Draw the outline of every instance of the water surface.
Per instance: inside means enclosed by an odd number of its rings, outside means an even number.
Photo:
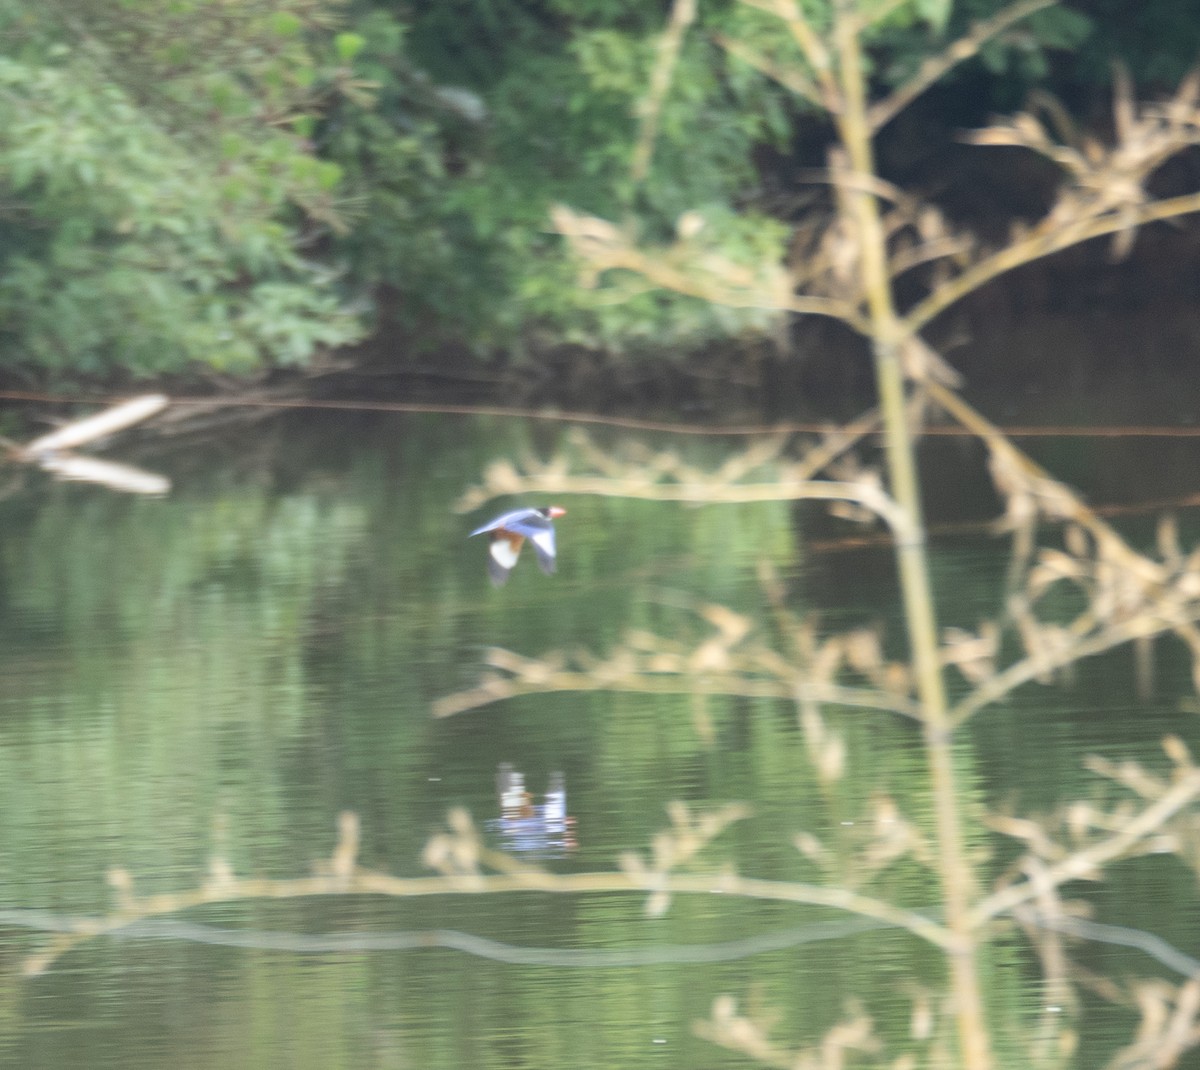
[[[0,858],[4,908],[92,916],[116,906],[105,874],[120,866],[141,896],[200,886],[215,854],[241,876],[299,877],[332,851],[339,812],[361,816],[363,865],[401,875],[422,875],[421,848],[454,807],[466,808],[498,847],[496,765],[512,762],[539,796],[553,772],[563,773],[577,848],[550,843],[537,857],[555,871],[611,870],[622,850],[647,848],[673,799],[701,808],[745,801],[753,816],[722,835],[706,857],[771,880],[819,879],[792,841],[802,828],[849,851],[868,799],[887,793],[924,821],[924,762],[912,724],[887,714],[831,708],[825,714],[849,744],[849,773],[831,790],[817,779],[792,707],[764,699],[594,693],[529,696],[439,721],[430,715],[436,699],[477,682],[485,649],[500,645],[531,656],[556,648],[608,651],[632,628],[654,630],[691,646],[709,633],[695,609],[711,602],[761,617],[760,561],[779,572],[796,613],[819,610],[828,626],[879,625],[888,645],[899,644],[891,551],[812,508],[781,504],[705,507],[587,498],[562,501],[559,574],[550,580],[524,560],[505,589],[488,586],[481,542],[464,537],[488,512],[459,515],[453,505],[491,459],[553,452],[565,433],[557,425],[458,417],[304,416],[201,442],[144,447],[139,459],[173,478],[169,496],[144,500],[28,475],[0,503]],[[740,1066],[746,1062],[694,1038],[691,1025],[725,992],[745,1006],[780,1009],[779,1039],[794,1043],[827,1029],[856,994],[886,1037],[907,1037],[915,977],[940,984],[939,958],[902,931],[799,943],[840,917],[826,910],[707,897],[679,897],[663,917],[646,918],[644,896],[339,897],[212,904],[166,920],[259,934],[374,936],[449,929],[525,949],[658,953],[659,964],[606,966],[572,958],[516,966],[451,949],[318,951],[205,944],[181,929],[97,939],[61,956],[39,977],[21,978],[21,963],[46,940],[13,924],[2,930],[3,1061],[19,1067],[291,1067]],[[1155,760],[1164,732],[1195,738],[1195,715],[1181,708],[1188,668],[1163,645],[1152,696],[1136,695],[1127,651],[1084,665],[1069,686],[1026,689],[963,733],[964,806],[1044,810],[1087,789],[1086,752]],[[936,537],[933,560],[943,622],[972,628],[995,608],[1005,580],[1002,545],[985,530]],[[1145,903],[1139,922],[1184,947],[1197,945],[1196,917],[1167,909],[1192,883],[1177,867],[1155,864],[1121,871],[1094,901],[1129,922],[1128,902]],[[933,524],[985,519],[996,506],[990,493],[961,492],[981,477],[977,451],[940,440],[925,447]],[[1120,444],[1039,443],[1034,450],[1095,496],[1135,485],[1144,458]],[[993,952],[1012,963],[1010,990],[994,995],[1011,1025],[1041,1000],[1033,957],[1015,937]],[[796,946],[705,964],[672,964],[672,949],[795,931]],[[931,876],[905,863],[874,889],[916,908],[937,901]],[[1084,948],[1088,964],[1124,975],[1170,972],[1134,953]],[[699,437],[676,444],[696,464],[718,464],[739,443]],[[1199,445],[1173,443],[1172,471],[1195,471]],[[1094,1035],[1127,1033],[1130,1023],[1110,1014]],[[1126,527],[1148,541],[1153,524],[1133,516]],[[1189,491],[1155,482],[1154,494]]]

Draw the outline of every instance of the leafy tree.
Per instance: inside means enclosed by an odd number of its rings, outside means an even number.
[[[634,219],[648,237],[666,237],[686,209],[703,209],[709,233],[747,257],[768,255],[784,231],[778,217],[795,213],[796,140],[807,126],[825,137],[823,119],[767,76],[730,57],[721,42],[770,34],[769,20],[734,4],[677,5],[677,14],[628,0],[597,0],[584,4],[552,0],[537,5],[461,1],[416,7],[405,33],[382,3],[363,7],[354,29],[368,42],[355,63],[361,76],[381,86],[376,110],[343,107],[328,125],[327,152],[342,165],[365,207],[344,247],[365,283],[389,291],[388,312],[399,327],[436,345],[454,335],[483,350],[562,342],[620,352],[663,351],[770,328],[773,320],[760,310],[719,308],[693,298],[629,288],[618,302],[578,290],[547,220],[551,205],[564,201],[609,218]],[[876,77],[889,84],[908,76],[931,51],[973,18],[998,9],[995,0],[900,5],[871,40]],[[986,58],[995,72],[1030,80],[1045,74],[1049,50],[1075,44],[1086,34],[1087,21],[1068,11],[1049,11],[1032,20],[1020,39],[993,44]],[[656,69],[667,75],[661,95],[650,89]],[[643,134],[648,116],[654,127],[652,155]],[[812,7],[828,22],[829,3],[821,0]],[[664,63],[664,41],[676,52]]]
[[[374,330],[396,330],[432,346],[464,341],[480,352],[533,351],[565,343],[616,352],[662,353],[775,326],[763,309],[720,308],[688,296],[627,287],[620,299],[576,290],[561,242],[547,222],[555,202],[630,223],[651,241],[668,238],[685,209],[704,212],[707,237],[748,259],[768,255],[789,227],[821,204],[796,178],[797,169],[819,161],[830,127],[814,108],[725,47],[735,39],[771,64],[780,46],[764,13],[725,0],[663,7],[626,0],[459,1],[403,7],[381,0],[180,0],[176,3],[7,0],[0,10],[6,48],[0,60],[0,329],[9,360],[63,371],[161,373],[199,362],[234,371],[305,361]],[[1170,79],[1194,53],[1195,31],[1183,0],[1155,0],[1133,20],[1115,20],[1111,0],[1078,0],[1070,7],[1051,7],[989,43],[965,72],[950,125],[963,124],[962,101],[979,113],[1018,106],[1027,89],[1050,76],[1070,88],[1107,78],[1111,53],[1128,55],[1134,75]],[[882,89],[901,82],[969,23],[996,12],[999,0],[925,0],[896,6],[863,43],[870,80]],[[830,0],[811,0],[813,25],[829,24]]]
[[[335,271],[310,258],[314,243],[342,225],[334,198],[341,169],[315,153],[309,137],[321,95],[336,91],[354,40],[334,35],[332,0],[224,4],[192,0],[163,11],[154,3],[13,5],[2,22],[12,48],[0,61],[0,179],[5,195],[0,220],[0,325],[12,354],[52,368],[100,372],[121,367],[143,374],[179,369],[195,361],[233,370],[247,370],[262,362],[300,363],[324,347],[342,345],[358,337],[361,326],[334,288]]]

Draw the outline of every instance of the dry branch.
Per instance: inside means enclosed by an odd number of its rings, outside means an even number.
[[[711,873],[682,873],[633,865],[620,872],[555,874],[482,848],[466,814],[454,816],[451,832],[434,848],[433,855],[446,863],[447,871],[437,876],[404,878],[360,867],[357,860],[358,822],[355,814],[343,814],[339,820],[339,841],[331,856],[314,864],[313,876],[290,879],[239,878],[223,858],[212,861],[207,882],[194,890],[140,897],[130,874],[118,868],[109,875],[118,896],[118,909],[103,917],[78,922],[73,931],[54,934],[42,950],[26,959],[22,967],[26,977],[43,973],[61,957],[88,941],[126,929],[137,922],[209,905],[257,899],[294,899],[321,896],[363,895],[405,898],[430,896],[529,893],[568,894],[731,895],[768,901],[829,907],[899,927],[936,946],[952,949],[953,940],[940,924],[922,915],[846,889],[746,878],[728,870]],[[693,837],[688,850],[738,816],[736,810],[716,815],[716,825],[675,821],[676,836]],[[482,872],[483,865],[497,866],[502,872]],[[454,842],[462,841],[467,845],[459,851]],[[456,861],[447,861],[457,851]]]
[[[642,182],[648,173],[663,109],[685,35],[696,16],[696,0],[674,0],[667,28],[660,38],[655,62],[646,96],[639,106],[641,125],[632,156],[631,176],[636,183]]]
[[[792,279],[783,266],[766,261],[752,266],[742,265],[713,250],[707,250],[685,237],[669,248],[647,252],[615,224],[559,205],[550,212],[555,229],[565,238],[585,268],[583,286],[593,288],[606,271],[627,271],[654,286],[723,306],[833,316],[860,330],[865,326],[852,302],[821,296],[803,296],[794,294]]]
[[[1200,770],[1193,769],[1180,777],[1157,799],[1123,824],[1119,830],[1099,842],[1071,854],[1041,871],[1038,882],[1026,881],[1005,888],[985,898],[971,910],[972,925],[976,928],[1024,903],[1035,901],[1045,888],[1056,888],[1067,882],[1079,879],[1093,880],[1105,865],[1135,852],[1144,839],[1157,833],[1165,823],[1200,796]]]
[[[850,1065],[858,1065],[858,1055],[877,1055],[882,1048],[882,1041],[874,1032],[872,1023],[860,1007],[853,1003],[842,1020],[829,1029],[818,1044],[801,1051],[787,1051],[769,1040],[769,1023],[739,1013],[732,997],[720,996],[715,1001],[709,1018],[695,1022],[693,1028],[697,1035],[719,1046],[741,1053],[761,1065],[787,1070],[841,1070]]]
[[[585,435],[573,435],[573,443],[602,475],[589,471],[573,474],[565,456],[560,455],[545,463],[529,457],[518,467],[507,461],[494,462],[485,472],[482,483],[464,493],[456,505],[457,512],[470,511],[498,496],[526,493],[603,496],[701,504],[724,504],[798,500],[817,500],[854,503],[884,520],[900,542],[912,537],[909,521],[883,489],[874,471],[854,468],[852,480],[812,480],[814,468],[827,467],[869,424],[859,428],[836,434],[814,448],[812,455],[791,463],[777,459],[783,438],[769,439],[750,446],[711,474],[686,464],[673,451],[627,460],[593,448]],[[745,476],[774,460],[770,482],[745,482]]]
[[[1189,194],[1131,208],[1119,214],[1108,212],[1079,225],[1052,231],[1033,231],[980,260],[959,274],[943,282],[925,298],[917,302],[904,316],[904,327],[915,335],[945,310],[989,282],[1017,268],[1084,242],[1131,228],[1200,211],[1200,194]]]
[[[911,79],[871,106],[868,113],[872,130],[877,132],[901,111],[956,66],[975,56],[982,46],[1019,21],[1042,9],[1052,6],[1058,0],[1026,0],[1001,11],[990,19],[979,23],[965,36],[952,43],[941,53],[926,60]]]
[[[602,658],[582,651],[556,651],[532,659],[501,648],[490,649],[485,660],[490,669],[477,686],[442,697],[432,706],[435,717],[446,717],[522,695],[562,692],[610,691],[653,694],[731,695],[806,703],[826,703],[891,712],[919,720],[921,712],[910,696],[910,684],[901,665],[863,654],[863,632],[856,630],[815,643],[804,642],[808,624],[780,619],[787,633],[797,642],[797,654],[791,661],[749,631],[749,622],[721,606],[701,607],[701,616],[718,627],[713,635],[692,645],[642,630],[628,632],[623,642]],[[742,627],[729,626],[728,619],[742,621]]]

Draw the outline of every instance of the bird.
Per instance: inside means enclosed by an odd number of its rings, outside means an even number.
[[[490,535],[488,570],[493,585],[499,587],[505,583],[517,562],[523,542],[527,539],[532,543],[540,569],[549,576],[556,571],[556,553],[554,520],[566,514],[566,510],[558,506],[549,506],[544,508],[524,508],[511,511],[498,516],[471,532],[469,537],[485,533]]]

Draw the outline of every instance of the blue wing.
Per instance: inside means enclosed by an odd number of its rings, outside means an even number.
[[[539,566],[545,574],[553,574],[556,570],[556,550],[555,531],[552,521],[536,509],[528,508],[511,511],[497,517],[471,532],[471,536],[490,532],[493,540],[491,556],[493,560],[489,562],[493,581],[498,585],[507,578],[507,574],[515,564],[520,545],[520,539],[528,539],[533,545]],[[509,546],[508,541],[503,539],[504,533],[518,537],[514,546]]]
[[[527,528],[544,529],[551,526],[551,522],[534,509],[525,508],[508,512],[494,518],[471,532],[469,537],[488,532],[502,530],[508,531],[525,536],[531,536],[531,531]]]

